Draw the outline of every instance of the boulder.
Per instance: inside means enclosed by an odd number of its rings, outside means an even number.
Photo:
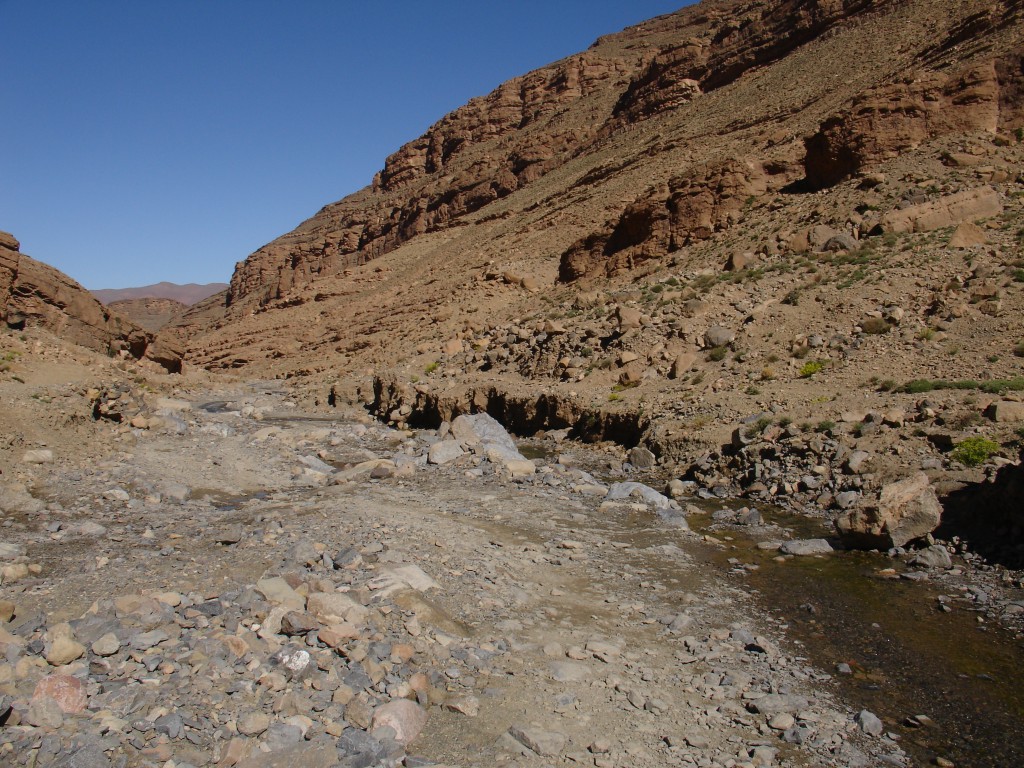
[[[704,335],[705,344],[710,347],[717,347],[724,346],[733,342],[735,338],[735,332],[719,325],[714,325],[707,330]]]
[[[469,415],[461,415],[451,423],[451,433],[464,447],[476,454],[483,456],[493,463],[503,466],[515,477],[533,474],[535,467],[529,460],[520,453],[513,438],[497,420],[485,413]]]
[[[845,544],[854,548],[887,550],[894,547],[901,547],[932,532],[940,523],[941,507],[927,476],[923,472],[883,487],[877,501],[844,512],[836,519],[836,529]]]
[[[987,237],[982,229],[972,222],[966,221],[960,224],[954,232],[949,241],[948,245],[952,248],[968,248],[987,244]]]
[[[989,405],[985,412],[985,416],[998,423],[1010,423],[1024,421],[1024,403],[1013,401],[998,401]]]
[[[620,482],[611,485],[606,496],[607,500],[624,500],[632,498],[637,498],[659,510],[671,509],[674,505],[670,499],[647,485],[635,482]]]
[[[380,706],[374,710],[372,718],[372,728],[389,727],[395,731],[395,740],[402,744],[410,744],[420,733],[427,721],[427,712],[416,703],[407,699],[396,699],[388,703]]]
[[[668,377],[671,379],[678,379],[686,375],[693,366],[697,358],[696,354],[692,353],[684,353],[679,355],[675,358],[669,371]]]
[[[458,441],[450,439],[446,439],[433,444],[428,450],[427,459],[430,464],[441,465],[446,464],[464,455],[464,451]]]
[[[891,211],[883,216],[879,226],[883,232],[903,233],[914,232],[925,232],[956,225],[965,222],[998,215],[1004,210],[999,193],[991,187],[980,187],[945,196],[937,200]]]
[[[794,540],[783,543],[780,548],[780,553],[798,556],[811,556],[831,553],[833,550],[832,546],[824,539],[806,539],[802,540]]]
[[[946,548],[940,545],[934,545],[916,552],[910,562],[913,565],[918,565],[928,568],[947,569],[952,567],[952,560]]]

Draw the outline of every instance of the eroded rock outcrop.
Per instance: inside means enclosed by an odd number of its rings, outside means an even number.
[[[892,211],[883,216],[879,226],[882,231],[895,233],[924,232],[935,230],[998,215],[1002,212],[1003,208],[999,193],[991,187],[982,187],[975,189],[965,190],[936,200]]]
[[[692,242],[708,238],[716,231],[726,228],[739,219],[746,200],[765,194],[768,187],[768,177],[761,165],[749,160],[728,160],[700,167],[685,175],[672,180],[667,187],[651,191],[627,207],[616,221],[573,245],[562,256],[559,274],[561,281],[570,282],[589,275],[612,275],[622,270],[633,268],[647,260],[662,257]]]
[[[42,327],[69,341],[96,351],[112,354],[124,353],[136,359],[145,357],[152,341],[152,335],[125,318],[107,309],[87,291],[68,276],[45,264],[20,253],[20,243],[8,233],[0,233],[0,316],[9,328]],[[155,361],[169,371],[180,371],[182,357],[166,350]]]
[[[722,87],[734,81],[749,69],[771,63],[811,40],[828,28],[867,10],[881,10],[893,4],[891,0],[876,3],[869,0],[787,0],[777,3],[752,2],[734,3],[730,8],[710,7],[705,11],[706,28],[700,37],[692,37],[656,56],[631,83],[615,106],[616,122],[635,122],[690,101],[704,92]]]
[[[997,129],[1011,127],[1020,120],[1020,62],[990,60],[954,74],[924,70],[871,90],[856,98],[847,109],[823,122],[817,132],[805,140],[806,148],[805,170],[808,183],[815,188],[829,187],[875,163],[916,147],[934,138],[949,134],[983,132],[995,133]]]

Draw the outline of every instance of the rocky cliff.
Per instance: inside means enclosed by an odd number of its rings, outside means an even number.
[[[179,372],[182,366],[181,351],[163,342],[155,342],[152,334],[105,307],[86,290],[66,275],[51,267],[21,253],[19,241],[8,233],[0,232],[0,316],[9,328],[17,329],[29,326],[43,327],[70,342],[98,351],[115,355],[121,353],[136,359],[151,359],[170,372]]]
[[[986,417],[987,405],[1020,400],[1024,329],[1024,277],[1019,220],[1024,214],[1023,0],[818,0],[712,0],[599,39],[586,51],[511,81],[444,117],[421,137],[395,152],[367,188],[327,207],[238,264],[226,297],[205,300],[160,334],[187,346],[188,360],[210,369],[290,378],[323,403],[361,396],[397,424],[427,423],[450,408],[486,410],[526,429],[570,429],[587,439],[641,444],[706,487],[767,501],[849,511],[909,473],[960,470],[955,447],[980,431],[999,442],[1003,460],[1018,426]]]
[[[979,42],[1017,29],[1021,3],[968,3],[956,8],[922,0],[906,3],[859,0],[722,0],[702,3],[599,40],[589,50],[510,81],[441,119],[421,137],[391,154],[369,188],[326,207],[294,230],[261,248],[236,267],[226,299],[227,305],[270,303],[325,278],[340,275],[424,235],[478,223],[488,207],[561,171],[555,188],[600,190],[606,177],[629,165],[654,164],[672,154],[682,167],[644,194],[616,206],[615,219],[601,219],[563,254],[562,276],[570,279],[594,271],[597,260],[612,259],[599,273],[676,249],[736,220],[743,201],[795,180],[790,174],[802,171],[809,187],[828,187],[874,164],[942,135],[1003,129],[1020,122],[1020,58],[988,51]],[[636,127],[654,122],[659,130],[678,129],[684,116],[693,128],[672,142],[638,143]],[[774,167],[774,184],[735,176],[735,162]],[[785,77],[775,89],[752,83],[770,67]],[[618,157],[611,167],[599,162],[610,150]],[[737,140],[743,144],[741,162],[731,145]],[[718,112],[726,102],[732,110],[726,121]],[[651,241],[633,242],[649,230]]]

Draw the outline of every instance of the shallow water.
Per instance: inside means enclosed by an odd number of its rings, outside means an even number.
[[[808,658],[825,671],[844,661],[854,669],[854,675],[834,677],[845,699],[857,708],[867,708],[882,718],[888,731],[897,735],[903,748],[924,764],[941,755],[959,766],[1018,766],[1024,759],[1024,647],[1004,630],[978,622],[978,614],[966,603],[953,599],[951,613],[938,611],[938,595],[960,593],[950,585],[944,589],[942,581],[910,582],[878,575],[885,569],[903,570],[901,564],[883,555],[860,552],[837,552],[824,557],[789,558],[784,562],[775,562],[776,553],[756,550],[756,540],[742,531],[730,530],[726,549],[706,554],[708,562],[732,571],[731,557],[760,567],[739,578],[757,593],[763,606],[787,622],[789,638],[803,644]],[[767,520],[800,529],[799,536],[827,535],[828,531],[817,521],[761,509]],[[924,714],[934,722],[921,728],[907,725],[907,717]],[[696,530],[711,519],[694,517],[690,521]]]

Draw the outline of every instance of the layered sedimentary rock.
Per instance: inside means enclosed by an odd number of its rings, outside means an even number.
[[[113,354],[124,352],[137,360],[146,356],[153,340],[152,335],[125,318],[107,309],[86,290],[65,274],[20,252],[20,243],[8,233],[0,233],[0,317],[10,328],[43,327],[70,342],[101,352]],[[168,371],[181,371],[181,354],[164,349],[156,361]]]
[[[765,194],[768,186],[768,176],[760,165],[752,161],[729,160],[704,166],[671,181],[667,188],[651,191],[627,207],[620,217],[601,230],[575,243],[562,257],[559,276],[565,282],[596,274],[609,276],[653,258],[658,258],[698,240],[705,239],[737,220],[747,199]]]
[[[808,183],[816,189],[831,186],[873,164],[919,146],[927,141],[947,134],[983,132],[991,133],[1020,119],[1021,59],[996,59],[953,73],[923,70],[908,73],[896,82],[877,87],[855,98],[848,108],[823,122],[817,132],[806,139],[805,169]]]

